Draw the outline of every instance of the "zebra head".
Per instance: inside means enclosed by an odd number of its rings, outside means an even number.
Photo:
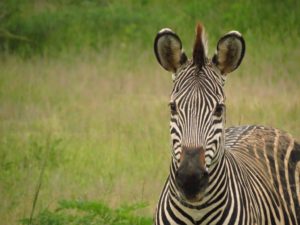
[[[188,59],[182,47],[181,41],[178,35],[169,28],[162,29],[156,36],[154,44],[154,49],[156,57],[161,66],[168,71],[173,73],[173,88],[170,99],[170,109],[171,113],[170,128],[172,142],[173,166],[171,173],[174,185],[179,192],[180,196],[190,201],[199,201],[202,197],[208,185],[210,174],[213,168],[221,158],[224,150],[225,97],[223,89],[225,79],[227,74],[235,70],[240,64],[243,58],[245,51],[245,44],[244,40],[239,32],[235,31],[230,32],[220,38],[217,45],[216,52],[210,60],[207,56],[207,47],[203,26],[199,23],[196,28],[196,36],[194,45],[192,58]]]

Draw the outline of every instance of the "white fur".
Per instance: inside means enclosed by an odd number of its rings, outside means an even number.
[[[207,36],[205,30],[204,26],[203,28],[202,26],[202,35],[201,37],[204,49],[205,56],[207,57],[208,53],[208,41]]]
[[[167,31],[170,32],[175,33],[169,28],[164,28],[162,29],[158,32],[159,34]]]
[[[235,34],[240,37],[242,37],[241,33],[237,32],[239,31],[231,30],[233,31],[228,32],[228,34]]]

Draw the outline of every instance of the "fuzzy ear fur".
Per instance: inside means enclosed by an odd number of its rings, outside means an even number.
[[[221,73],[221,74],[225,75],[235,70],[240,64],[244,56],[245,52],[245,42],[242,36],[239,32],[235,31],[231,31],[222,37],[221,38],[218,43],[216,52],[212,60],[215,65],[220,69]]]
[[[187,58],[182,48],[182,44],[180,39],[177,34],[172,31],[172,30],[168,28],[163,28],[157,35],[154,42],[154,49],[155,55],[160,65],[168,71],[175,73],[179,67],[187,61]]]

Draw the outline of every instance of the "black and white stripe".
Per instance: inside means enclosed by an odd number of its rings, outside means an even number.
[[[223,89],[226,75],[238,67],[245,52],[245,46],[244,41],[238,32],[231,32],[221,38],[218,44],[218,50],[211,61],[206,57],[194,57],[190,60],[175,60],[186,57],[181,45],[179,37],[168,28],[167,33],[163,30],[156,39],[155,46],[160,55],[156,53],[160,63],[167,70],[174,72],[174,84],[170,101],[171,114],[170,123],[170,129],[172,144],[172,157],[169,176],[162,191],[156,210],[155,225],[180,224],[192,225],[196,224],[241,225],[276,225],[283,224],[300,225],[300,145],[294,140],[292,136],[280,130],[261,126],[247,126],[233,127],[225,129],[225,95]],[[209,177],[207,186],[199,191],[193,201],[186,197],[178,183],[178,170],[182,167],[184,159],[186,152],[197,152],[197,157],[201,156],[201,150],[205,151],[205,160],[204,165]],[[203,48],[204,44],[198,43],[203,36],[203,27],[198,24],[195,48]],[[204,54],[205,50],[194,49],[194,54]],[[175,49],[176,45],[181,47],[175,52],[166,52]],[[166,42],[162,40],[156,45],[160,37],[170,41]],[[173,58],[160,59],[171,54]],[[198,164],[203,167],[201,159]],[[169,46],[176,42],[175,47]],[[202,62],[195,62],[196,58]]]

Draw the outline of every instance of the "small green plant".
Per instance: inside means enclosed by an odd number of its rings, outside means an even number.
[[[152,224],[152,218],[148,217],[141,216],[137,216],[134,212],[147,206],[148,205],[144,203],[140,203],[125,205],[115,209],[110,208],[103,202],[78,201],[76,200],[65,200],[59,202],[59,205],[57,209],[53,211],[46,209],[42,211],[30,222],[29,218],[22,219],[20,222],[25,225],[78,225],[90,225],[94,224],[101,225],[148,225]]]

